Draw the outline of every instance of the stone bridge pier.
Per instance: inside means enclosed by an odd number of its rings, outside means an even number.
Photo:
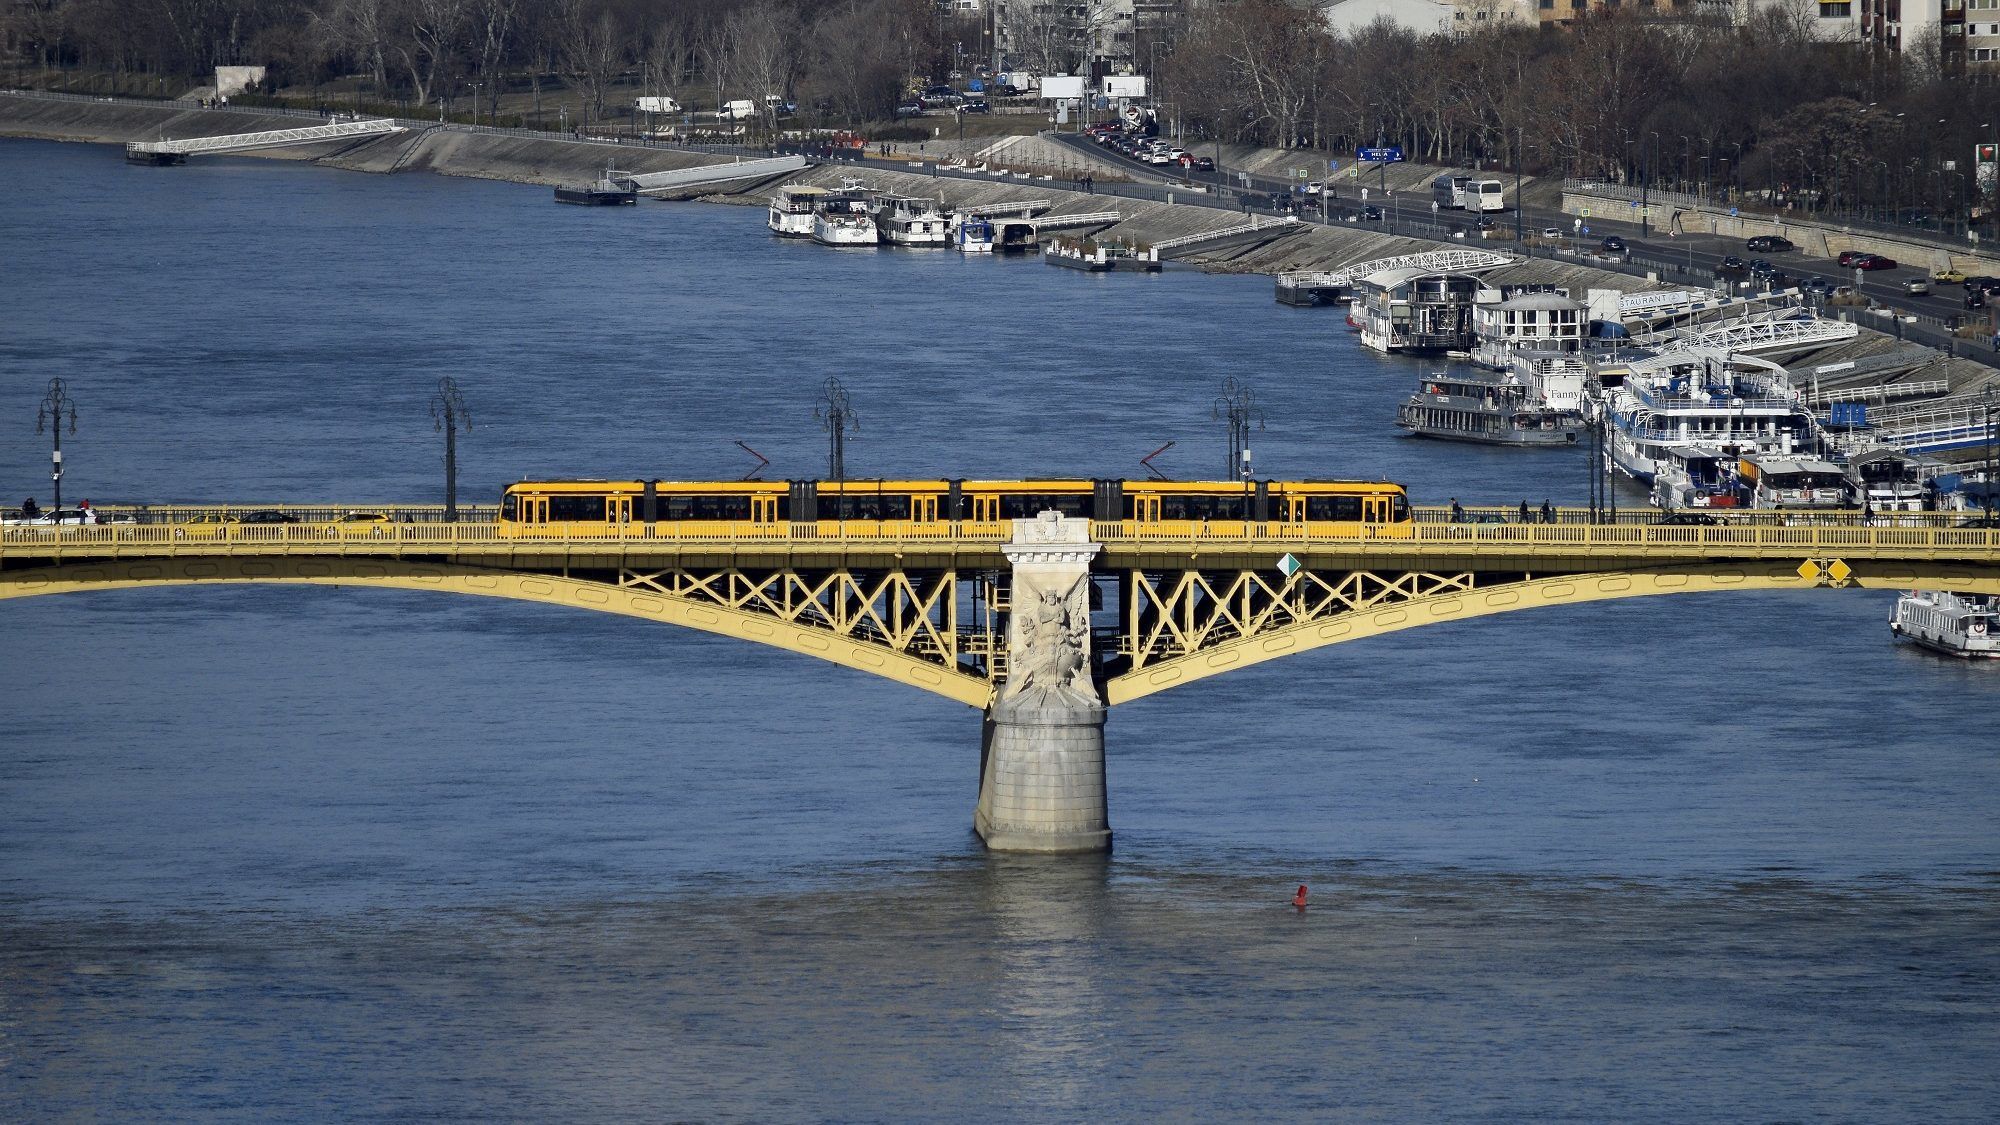
[[[997,851],[1059,853],[1100,852],[1110,848],[1103,736],[1106,708],[1092,672],[1089,566],[1102,547],[1090,539],[1090,521],[1051,514],[1015,521],[1014,540],[1002,547],[1012,570],[1006,675],[986,713],[983,730],[980,792],[973,825],[989,849]]]

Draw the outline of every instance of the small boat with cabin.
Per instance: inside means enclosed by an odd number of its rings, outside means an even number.
[[[923,197],[883,196],[878,201],[874,217],[883,239],[893,245],[914,247],[945,246],[950,242],[949,222],[936,203]]]
[[[830,246],[877,246],[881,239],[871,213],[870,198],[872,193],[865,189],[845,184],[841,190],[823,192],[813,213],[812,236],[815,242]]]
[[[811,238],[813,234],[814,216],[821,199],[828,194],[825,188],[803,185],[784,185],[770,200],[768,215],[768,227],[777,236],[792,238]]]
[[[1574,445],[1585,424],[1580,411],[1560,409],[1548,403],[1537,387],[1513,374],[1456,374],[1437,372],[1423,378],[1416,393],[1398,407],[1397,424],[1414,436],[1476,443],[1517,446]]]
[[[1851,487],[1844,467],[1812,456],[1759,454],[1745,458],[1738,470],[1752,488],[1752,503],[1755,508],[1779,510],[1844,509],[1852,506]]]
[[[952,242],[957,249],[966,253],[990,253],[994,252],[995,227],[990,219],[975,215],[962,215],[957,217],[953,227]]]
[[[1044,259],[1050,265],[1090,272],[1160,272],[1162,264],[1157,250],[1118,243],[1086,239],[1059,238],[1052,240],[1044,253]]]

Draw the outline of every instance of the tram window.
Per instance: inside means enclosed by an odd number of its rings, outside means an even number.
[[[1412,518],[1410,506],[1405,495],[1398,494],[1393,496],[1392,522],[1408,522]]]
[[[1161,499],[1161,519],[1166,520],[1241,519],[1247,518],[1247,499],[1241,495],[1214,496],[1196,495],[1163,495]]]
[[[556,496],[549,499],[549,519],[554,522],[603,522],[606,518],[606,498],[602,496]]]
[[[1088,495],[1068,495],[1014,494],[1001,497],[1001,519],[1021,519],[1036,518],[1042,511],[1053,510],[1067,517],[1084,518],[1089,517],[1092,498]]]
[[[747,520],[751,518],[750,498],[746,496],[682,495],[660,497],[660,508],[663,518],[670,520]]]
[[[510,493],[503,497],[502,512],[502,520],[513,521],[517,519],[519,504],[519,498],[515,495]]]
[[[1361,498],[1354,496],[1313,496],[1306,499],[1307,519],[1314,521],[1359,521],[1362,517]]]
[[[821,494],[818,499],[820,519],[883,520],[906,520],[910,518],[911,503],[908,495],[867,494],[843,496]]]

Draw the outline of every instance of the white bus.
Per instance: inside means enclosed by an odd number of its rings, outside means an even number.
[[[1434,199],[1439,207],[1482,212],[1497,212],[1505,209],[1504,190],[1499,179],[1480,180],[1469,176],[1446,173],[1435,178],[1433,182]]]

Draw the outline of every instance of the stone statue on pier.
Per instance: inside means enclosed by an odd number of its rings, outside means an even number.
[[[1084,582],[1080,579],[1067,591],[1040,589],[1032,606],[1016,613],[1012,668],[1003,697],[1013,704],[1028,706],[1090,706],[1098,703],[1088,664],[1089,628],[1087,593]]]

